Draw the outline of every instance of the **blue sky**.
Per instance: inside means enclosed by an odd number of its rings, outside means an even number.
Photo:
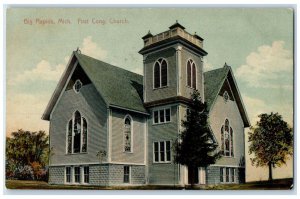
[[[197,32],[204,40],[204,49],[209,53],[205,59],[205,71],[221,67],[226,63],[232,67],[251,122],[254,125],[258,114],[266,112],[279,112],[289,124],[293,126],[293,10],[286,8],[254,8],[250,9],[236,8],[227,9],[215,8],[173,8],[113,9],[109,8],[101,9],[45,9],[37,8],[17,9],[7,9],[6,46],[6,64],[7,111],[6,120],[7,134],[20,128],[33,131],[42,130],[48,131],[49,123],[40,119],[73,50],[79,47],[83,53],[129,70],[142,74],[142,57],[138,52],[143,46],[142,37],[150,30],[154,35],[164,31],[177,20],[191,33]],[[36,23],[42,20],[53,20],[56,24],[43,24]],[[59,19],[69,20],[72,24],[58,24]],[[105,24],[93,24],[93,20],[105,21]],[[117,20],[121,21],[126,19],[128,23],[111,23]],[[89,20],[88,24],[77,23],[83,20]]]

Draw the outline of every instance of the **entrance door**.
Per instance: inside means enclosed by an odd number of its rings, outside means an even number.
[[[193,180],[194,185],[195,184],[198,184],[199,182],[199,177],[198,168],[196,167],[189,167],[188,170],[188,183],[191,184]]]

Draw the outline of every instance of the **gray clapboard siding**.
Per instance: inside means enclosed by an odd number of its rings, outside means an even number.
[[[176,51],[174,48],[170,47],[170,48],[163,50],[157,52],[152,54],[148,55],[144,63],[145,65],[144,77],[145,79],[145,87],[146,97],[145,102],[149,102],[163,99],[176,96],[177,92],[177,84],[176,80],[177,76],[176,71]],[[163,58],[167,60],[168,66],[168,86],[163,88],[153,89],[154,88],[153,81],[153,76],[154,64],[159,58]]]
[[[50,159],[50,165],[58,165],[69,164],[69,165],[81,163],[98,162],[99,160],[96,155],[98,151],[103,150],[107,151],[107,111],[106,106],[104,102],[96,90],[93,84],[89,84],[82,87],[79,93],[75,93],[73,89],[65,91],[52,114],[52,117],[50,121],[50,147],[53,147],[53,154]],[[86,118],[88,127],[88,140],[87,153],[75,154],[66,154],[66,131],[68,122],[72,117],[73,113],[77,110],[80,112],[82,116]]]
[[[148,183],[151,184],[174,184],[174,183],[178,184],[179,179],[178,178],[178,165],[174,165],[173,160],[173,152],[171,149],[171,163],[154,163],[153,158],[154,160],[153,153],[153,143],[156,141],[171,141],[171,148],[173,143],[176,139],[178,135],[177,111],[177,105],[171,105],[171,122],[163,124],[153,124],[153,119],[152,108],[150,111],[151,115],[148,121]],[[167,105],[163,107],[168,107]]]
[[[111,162],[115,162],[136,163],[143,164],[145,163],[145,126],[145,116],[140,114],[136,114],[131,112],[125,111],[118,109],[112,109],[112,129],[111,142],[112,146]],[[132,152],[124,152],[124,145],[123,141],[124,137],[124,119],[128,114],[132,119],[131,123],[132,127]]]
[[[210,113],[210,124],[216,138],[221,148],[221,128],[224,123],[226,118],[228,119],[233,130],[234,134],[233,140],[234,144],[234,157],[224,157],[220,159],[215,163],[218,165],[233,165],[238,166],[242,157],[244,157],[245,153],[244,144],[245,144],[244,137],[244,128],[243,121],[240,114],[239,110],[235,101],[228,100],[226,103],[223,98],[223,97],[219,95],[216,100],[214,105]]]

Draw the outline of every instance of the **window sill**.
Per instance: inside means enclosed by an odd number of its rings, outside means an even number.
[[[197,88],[194,88],[190,86],[186,85],[186,87],[192,89],[197,90]]]
[[[169,87],[170,86],[161,86],[163,87],[153,88],[153,90],[157,90],[162,89]]]
[[[171,161],[168,161],[164,162],[153,162],[153,164],[171,164],[173,162]]]
[[[77,155],[84,154],[88,154],[88,152],[82,152],[80,153],[67,153],[64,155]]]
[[[133,151],[128,152],[130,151],[123,151],[123,153],[128,154],[133,154]]]
[[[236,158],[233,156],[222,156],[222,158]]]
[[[152,125],[162,125],[167,124],[172,122],[170,121],[166,122],[158,123],[152,123]]]

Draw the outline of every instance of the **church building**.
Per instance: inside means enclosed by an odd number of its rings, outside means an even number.
[[[143,57],[143,76],[101,61],[83,54],[78,50],[73,52],[64,72],[41,118],[50,122],[49,132],[51,153],[49,163],[49,184],[56,184],[98,185],[109,186],[150,185],[188,185],[192,178],[198,184],[244,183],[245,179],[245,143],[244,128],[251,126],[231,67],[226,64],[220,68],[205,72],[203,68],[203,58],[207,53],[203,47],[203,38],[195,34],[188,33],[183,26],[176,21],[167,31],[154,35],[149,32],[143,38],[143,47],[139,52]],[[174,153],[172,145],[179,136],[183,129],[181,122],[185,117],[191,94],[196,88],[200,93],[201,99],[207,103],[209,111],[209,123],[213,136],[213,140],[223,152],[223,156],[214,164],[206,168],[198,168],[196,172],[192,172],[185,166],[173,163]]]

